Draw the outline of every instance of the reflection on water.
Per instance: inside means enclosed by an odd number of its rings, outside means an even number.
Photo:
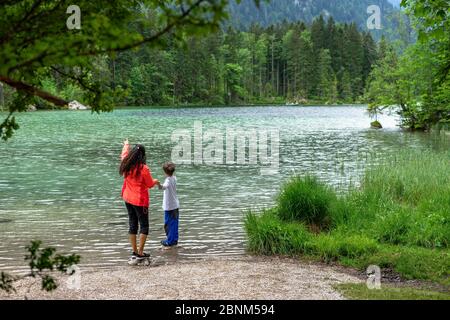
[[[277,128],[280,132],[280,169],[277,175],[261,176],[256,166],[229,166],[181,165],[177,170],[179,199],[181,203],[180,246],[175,253],[160,251],[158,243],[163,237],[163,215],[161,207],[162,195],[158,190],[151,190],[151,224],[149,245],[151,252],[162,259],[187,259],[212,255],[240,255],[244,253],[245,237],[242,225],[243,210],[270,206],[281,183],[293,174],[314,173],[332,185],[339,186],[357,182],[369,153],[381,154],[401,148],[427,146],[428,137],[399,132],[394,118],[385,116],[380,119],[385,129],[377,131],[368,128],[370,120],[363,107],[243,107],[236,108],[136,109],[118,110],[112,113],[97,115],[86,112],[39,112],[22,114],[18,117],[22,127],[10,142],[0,145],[0,269],[19,269],[24,266],[24,247],[31,239],[42,239],[45,245],[52,245],[63,251],[81,254],[84,266],[103,267],[123,262],[129,254],[127,238],[127,214],[120,196],[122,180],[117,171],[121,142],[125,138],[145,144],[148,150],[149,164],[155,177],[163,179],[161,164],[169,159],[174,145],[170,135],[177,129],[193,130],[194,121],[202,121],[204,129],[218,129],[225,133],[226,128],[251,129]]]

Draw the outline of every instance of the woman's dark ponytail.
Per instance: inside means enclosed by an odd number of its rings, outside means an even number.
[[[146,164],[146,157],[145,148],[142,144],[137,144],[122,161],[119,170],[121,176],[125,177],[136,168],[136,175],[139,176],[142,166]]]

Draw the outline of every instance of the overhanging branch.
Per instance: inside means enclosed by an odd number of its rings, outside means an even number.
[[[0,75],[0,81],[16,89],[16,90],[24,92],[34,96],[37,96],[41,98],[58,106],[66,106],[69,102],[59,97],[53,95],[41,89],[37,88],[33,86],[20,81],[15,80],[5,76]]]

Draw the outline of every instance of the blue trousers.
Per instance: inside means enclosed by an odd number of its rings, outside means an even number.
[[[167,238],[167,241],[168,245],[172,245],[178,242],[178,237],[179,215],[179,209],[169,211],[165,211],[164,227]]]

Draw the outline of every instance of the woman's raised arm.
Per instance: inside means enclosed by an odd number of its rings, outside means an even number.
[[[129,154],[129,151],[130,147],[128,139],[126,139],[123,144],[123,147],[121,155],[121,160],[123,161],[125,157]]]

